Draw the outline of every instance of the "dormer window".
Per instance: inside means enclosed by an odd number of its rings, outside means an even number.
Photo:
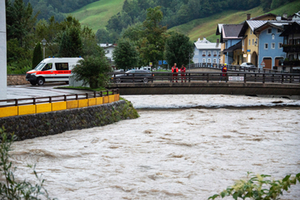
[[[217,51],[213,51],[213,56],[216,57],[217,55]]]
[[[208,56],[211,56],[211,51],[208,51]]]

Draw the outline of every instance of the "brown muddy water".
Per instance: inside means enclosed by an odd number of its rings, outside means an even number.
[[[26,166],[36,164],[36,171],[46,179],[45,186],[52,197],[60,199],[196,199],[202,200],[234,184],[235,180],[244,179],[249,171],[255,174],[268,174],[278,180],[288,174],[300,173],[300,116],[299,101],[282,99],[236,96],[212,95],[165,95],[163,96],[126,96],[139,110],[140,118],[132,120],[126,120],[106,126],[65,132],[61,134],[17,142],[13,144],[12,159],[17,168],[16,177],[22,179],[35,180],[32,170]],[[300,184],[290,188],[289,192],[285,192],[282,199],[289,200],[300,199]]]

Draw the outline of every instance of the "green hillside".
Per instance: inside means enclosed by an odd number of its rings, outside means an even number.
[[[179,26],[173,27],[169,30],[175,30],[182,33],[186,34],[190,37],[191,41],[195,41],[199,38],[203,39],[205,37],[212,42],[214,42],[220,37],[215,35],[217,27],[217,24],[237,24],[243,22],[246,18],[248,13],[251,14],[251,17],[256,17],[264,14],[262,7],[257,7],[250,10],[244,11],[227,11],[205,18],[197,19],[187,23]],[[285,5],[277,9],[270,11],[270,13],[283,15],[281,14],[285,13],[291,15],[299,11],[300,9],[300,5],[298,1],[296,1]]]
[[[92,30],[96,32],[99,28],[105,28],[105,26],[110,18],[114,15],[115,15],[122,10],[122,8],[124,0],[102,0],[90,4],[72,13],[68,13],[70,14],[80,21],[81,24],[84,25],[89,26]]]

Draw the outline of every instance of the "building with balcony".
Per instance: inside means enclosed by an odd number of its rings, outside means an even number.
[[[300,17],[299,19],[284,26],[283,32],[279,35],[283,37],[283,52],[287,53],[286,54],[286,57],[283,64],[292,71],[299,68],[300,70]]]
[[[195,45],[194,52],[193,62],[196,63],[205,63],[209,66],[213,65],[214,64],[219,64],[220,62],[220,53],[221,47],[219,42],[215,43],[213,43],[209,41],[205,38],[204,37],[202,41],[199,37],[198,40],[193,44]]]

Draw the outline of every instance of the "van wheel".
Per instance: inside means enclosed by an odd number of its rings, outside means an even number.
[[[41,78],[41,77],[37,79],[38,86],[39,85],[44,85],[44,81],[45,83],[44,78]]]
[[[36,81],[30,81],[31,85],[35,86],[37,83]]]

